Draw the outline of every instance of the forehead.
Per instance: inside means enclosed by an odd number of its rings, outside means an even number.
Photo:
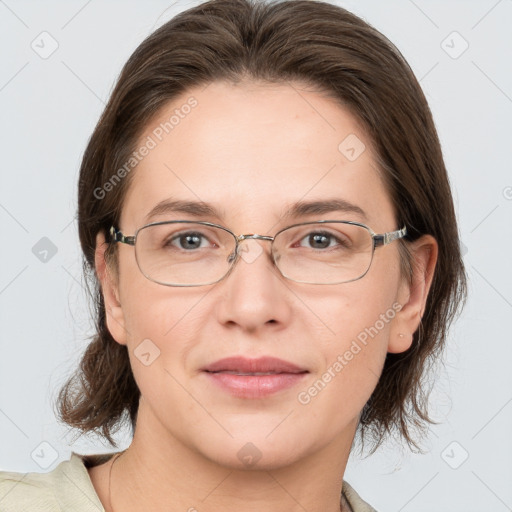
[[[149,147],[137,165],[123,206],[121,224],[133,229],[142,225],[155,205],[167,199],[210,203],[218,213],[217,220],[228,222],[244,221],[246,231],[248,222],[278,222],[295,202],[336,198],[354,204],[365,211],[369,220],[378,212],[392,218],[392,207],[375,164],[370,143],[355,118],[335,101],[300,84],[265,84],[247,83],[235,85],[223,82],[213,82],[206,86],[190,89],[166,105],[147,126],[139,140],[137,147]]]

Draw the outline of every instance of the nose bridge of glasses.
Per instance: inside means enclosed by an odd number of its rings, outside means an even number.
[[[236,237],[238,242],[249,239],[273,241],[275,237],[256,234],[247,234],[243,235],[240,235]]]
[[[258,243],[257,240],[264,240],[273,242],[275,237],[255,234],[236,235],[237,246],[238,248],[231,256],[230,261],[234,264],[237,259],[235,256],[240,256],[247,263],[251,263],[257,259],[264,251],[265,253],[263,246]],[[254,240],[253,244],[242,246],[241,243],[246,240]]]

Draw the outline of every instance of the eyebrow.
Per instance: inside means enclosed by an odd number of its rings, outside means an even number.
[[[333,198],[334,199],[307,201],[299,201],[286,210],[283,216],[283,219],[290,219],[298,217],[314,215],[320,215],[333,212],[339,212],[356,214],[367,222],[368,218],[364,210],[358,206],[343,199]]]
[[[334,212],[352,213],[357,215],[367,222],[368,218],[364,210],[358,206],[343,199],[335,198],[325,200],[300,201],[293,204],[287,208],[282,216],[282,220],[289,220],[312,215],[321,215]],[[220,211],[211,204],[200,201],[192,201],[165,199],[153,207],[145,217],[147,222],[158,216],[173,213],[182,213],[196,218],[213,217],[220,219],[224,219],[224,211]]]
[[[152,208],[145,218],[148,221],[157,216],[172,213],[182,213],[199,218],[204,217],[211,217],[222,218],[223,214],[216,209],[213,205],[200,201],[190,201],[166,199],[160,202]]]

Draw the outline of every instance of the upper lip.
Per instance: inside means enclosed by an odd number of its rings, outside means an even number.
[[[231,371],[237,371],[243,373],[302,373],[307,372],[307,370],[287,361],[273,357],[248,358],[237,356],[220,359],[202,368],[202,371],[212,372]]]

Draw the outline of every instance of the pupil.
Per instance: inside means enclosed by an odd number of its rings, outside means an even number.
[[[328,236],[321,234],[313,234],[315,235],[310,235],[310,243],[315,247],[319,247],[324,248],[329,246],[329,240]]]
[[[180,243],[186,248],[195,248],[200,246],[200,236],[196,234],[191,234],[193,235],[187,234],[189,235],[184,235],[180,237]]]

